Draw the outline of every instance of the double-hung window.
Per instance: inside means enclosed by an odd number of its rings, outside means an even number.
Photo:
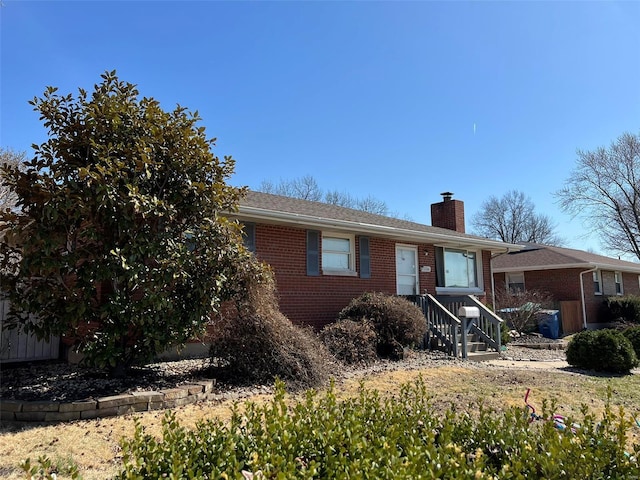
[[[510,293],[514,293],[523,292],[525,289],[524,276],[524,272],[512,273],[507,273],[507,288]]]
[[[616,271],[615,273],[614,271],[615,285],[615,290],[617,295],[622,295],[623,293],[622,273],[618,271]]]
[[[602,288],[601,273],[598,269],[592,273],[593,277],[594,289],[594,293],[597,295],[602,295]]]
[[[323,232],[322,237],[322,270],[324,274],[339,274],[348,275],[355,274],[354,249],[354,237],[350,235],[346,235],[333,233],[327,233]]]
[[[474,251],[469,250],[444,247],[436,247],[436,259],[437,287],[441,288],[450,289],[476,290],[480,289],[481,279],[481,272],[479,255]]]

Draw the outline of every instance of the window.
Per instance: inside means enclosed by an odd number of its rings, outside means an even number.
[[[360,278],[371,278],[371,270],[370,247],[370,242],[368,237],[362,236],[359,239],[359,250],[360,264],[359,268],[360,272]]]
[[[455,249],[440,247],[436,247],[436,263],[437,285],[439,287],[458,289],[479,289],[480,281],[478,272],[481,271],[476,252],[460,249]]]
[[[256,249],[255,242],[255,224],[251,223],[242,223],[242,237],[244,246],[251,252],[255,253]]]
[[[622,295],[623,293],[622,275],[621,272],[616,271],[615,273],[614,271],[615,285],[615,290],[617,295]]]
[[[601,272],[599,271],[594,271],[593,274],[594,289],[594,293],[597,295],[602,295],[602,291]]]
[[[322,272],[328,274],[355,274],[354,261],[354,240],[353,236],[328,233],[322,233]]]
[[[507,288],[510,293],[522,292],[525,290],[524,277],[524,272],[519,272],[517,273],[506,273],[507,279]]]

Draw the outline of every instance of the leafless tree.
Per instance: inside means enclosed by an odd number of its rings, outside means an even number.
[[[258,189],[258,191],[296,198],[322,202],[343,207],[350,208],[381,215],[390,215],[388,208],[385,202],[370,196],[363,199],[359,199],[346,192],[342,192],[335,190],[330,190],[323,194],[316,181],[312,176],[308,175],[300,178],[291,180],[281,180],[277,185],[270,181],[262,181]]]
[[[515,330],[520,334],[537,327],[537,320],[542,310],[553,308],[554,304],[554,300],[551,294],[547,292],[535,289],[514,291],[502,288],[496,290],[495,295],[496,309],[499,316],[507,322],[508,328]]]
[[[4,169],[12,169],[21,168],[26,159],[26,152],[17,152],[8,148],[0,147],[0,211],[14,208],[18,199],[16,193],[6,183],[2,173]]]
[[[342,192],[335,190],[331,191],[327,191],[324,197],[324,201],[329,204],[350,208],[356,208],[357,200],[353,196],[346,192]]]
[[[480,210],[471,220],[472,226],[476,234],[489,238],[497,239],[510,243],[537,243],[551,245],[559,245],[563,242],[554,231],[555,227],[550,218],[546,215],[536,213],[534,205],[530,198],[522,192],[512,189],[500,198],[493,196],[483,203]]]
[[[308,175],[291,180],[281,180],[277,185],[270,181],[263,181],[257,191],[295,198],[303,199],[313,201],[321,201],[323,196],[322,192],[314,178]]]
[[[382,215],[388,215],[388,208],[385,202],[375,198],[371,196],[367,196],[366,198],[358,200],[356,208],[360,210],[365,211],[371,213]]]
[[[598,233],[605,249],[624,255],[631,255],[640,259],[640,134],[624,133],[607,148],[600,147],[592,151],[577,150],[576,167],[566,181],[564,187],[556,193],[561,208],[567,213],[583,218],[585,224]]]

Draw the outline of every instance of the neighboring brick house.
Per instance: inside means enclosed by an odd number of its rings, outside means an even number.
[[[443,201],[431,205],[432,226],[322,203],[251,191],[241,202],[236,218],[244,224],[246,243],[259,259],[271,265],[275,273],[281,311],[294,323],[311,325],[318,328],[336,320],[338,313],[354,298],[365,292],[382,292],[390,294],[415,295],[427,293],[434,295],[473,295],[486,303],[492,301],[491,257],[519,246],[465,234],[463,201],[451,199],[452,193],[445,192]]]
[[[587,328],[597,328],[601,322],[599,312],[603,302],[608,296],[632,294],[640,295],[640,264],[621,260],[573,249],[533,244],[529,244],[519,251],[496,256],[492,261],[494,284],[496,289],[508,288],[512,290],[522,289],[538,290],[550,293],[558,304],[564,333],[572,333]]]

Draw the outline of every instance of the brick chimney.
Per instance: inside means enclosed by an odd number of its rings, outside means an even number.
[[[443,202],[431,204],[431,212],[432,226],[457,231],[455,232],[465,233],[464,204],[461,200],[452,200],[453,192],[444,192],[440,194],[443,196]]]

